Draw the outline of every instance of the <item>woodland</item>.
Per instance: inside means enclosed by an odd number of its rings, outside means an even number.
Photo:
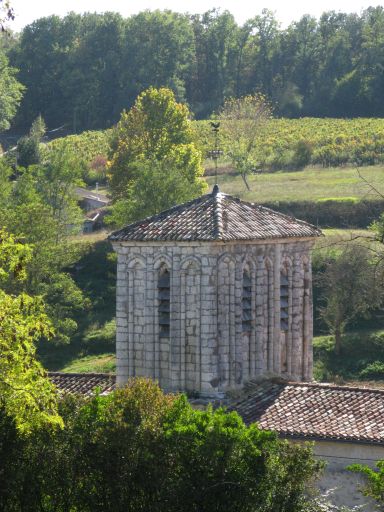
[[[384,85],[384,10],[382,6],[368,8],[359,14],[348,14],[334,11],[326,12],[318,19],[307,15],[282,29],[275,14],[266,9],[240,26],[230,12],[214,9],[202,14],[182,14],[170,11],[145,11],[125,19],[117,13],[93,14],[69,14],[63,18],[52,16],[39,19],[24,28],[21,33],[0,38],[0,55],[6,54],[11,67],[18,69],[18,79],[25,87],[23,99],[13,125],[17,130],[25,132],[40,113],[50,130],[61,127],[70,132],[107,128],[117,122],[122,110],[130,108],[139,94],[150,86],[172,88],[177,100],[187,104],[196,119],[205,119],[221,106],[226,97],[239,97],[259,91],[271,99],[276,117],[384,117],[384,106],[381,98]]]

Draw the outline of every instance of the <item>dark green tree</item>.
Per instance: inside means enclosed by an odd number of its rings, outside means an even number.
[[[23,167],[27,167],[30,165],[35,165],[40,163],[42,157],[40,144],[46,131],[45,123],[41,116],[38,116],[32,125],[30,130],[29,135],[25,136],[18,140],[17,147],[17,165]]]
[[[0,504],[4,512],[54,511],[111,512],[257,512],[309,512],[310,501],[305,492],[318,473],[322,463],[314,461],[309,445],[302,446],[279,440],[276,434],[261,430],[255,425],[247,427],[236,413],[227,413],[222,409],[193,410],[184,396],[164,395],[154,382],[137,378],[107,397],[95,396],[89,399],[68,397],[60,403],[60,412],[65,422],[65,428],[60,431],[38,430],[22,445],[12,431],[12,426],[3,421],[0,413],[0,452],[9,464],[5,464],[0,486]],[[10,484],[2,489],[2,481]],[[2,451],[2,439],[7,441]]]

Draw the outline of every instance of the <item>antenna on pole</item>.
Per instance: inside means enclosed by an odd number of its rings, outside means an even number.
[[[220,122],[210,122],[214,136],[215,143],[214,145],[214,149],[208,152],[208,156],[214,160],[215,164],[215,183],[217,186],[217,168],[218,166],[217,161],[219,157],[223,154],[222,150],[219,149],[219,134]]]

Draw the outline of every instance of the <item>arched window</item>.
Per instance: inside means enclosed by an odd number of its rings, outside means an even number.
[[[243,278],[242,301],[242,331],[243,333],[251,331],[252,325],[252,299],[251,301],[252,293],[252,284],[250,274],[246,268],[243,272]]]
[[[169,337],[170,333],[170,273],[166,267],[162,267],[160,270],[158,280],[158,309],[159,329],[159,333],[160,337]]]
[[[288,323],[289,313],[288,315],[289,307],[289,282],[287,272],[286,270],[282,270],[280,276],[280,327],[282,331],[288,331]]]

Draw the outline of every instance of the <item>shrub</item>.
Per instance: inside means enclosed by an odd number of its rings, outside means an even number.
[[[223,409],[199,411],[192,408],[184,396],[165,395],[153,381],[137,379],[108,396],[95,396],[88,399],[72,396],[61,399],[60,412],[65,421],[65,428],[61,430],[46,429],[33,432],[28,438],[20,439],[11,423],[0,416],[0,454],[2,462],[0,473],[0,509],[4,512],[30,512],[38,510],[42,512],[145,512],[303,512],[308,510],[309,504],[305,491],[310,481],[320,470],[321,464],[313,459],[310,445],[292,445],[278,439],[276,434],[261,430],[255,425],[247,427],[236,413],[226,413]]]
[[[294,149],[293,164],[297,169],[302,169],[311,163],[312,156],[313,150],[312,144],[305,140],[299,140],[296,145]]]
[[[384,362],[379,361],[375,361],[375,362],[369,364],[364,368],[360,371],[359,376],[360,378],[365,379],[383,379],[384,381]]]

